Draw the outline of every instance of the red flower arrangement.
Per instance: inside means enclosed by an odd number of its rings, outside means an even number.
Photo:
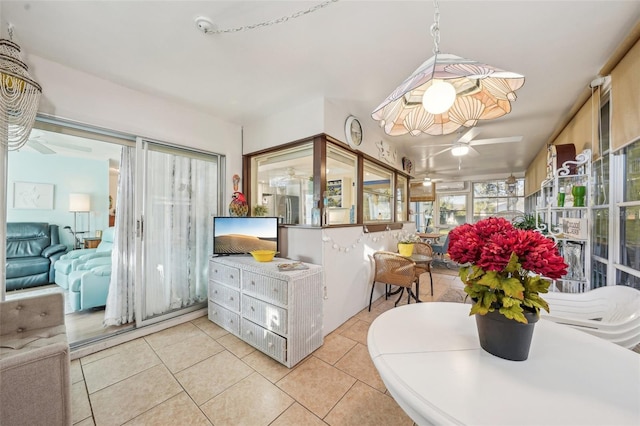
[[[566,274],[567,266],[553,241],[536,231],[516,229],[507,219],[491,217],[480,221],[475,224],[464,224],[453,229],[450,233],[450,242],[448,252],[452,260],[467,265],[460,268],[459,274],[465,285],[465,291],[475,301],[470,314],[479,314],[483,315],[496,309],[508,318],[527,323],[524,313],[525,309],[539,314],[540,307],[549,312],[548,304],[538,294],[547,292],[550,282],[542,277],[556,279]]]

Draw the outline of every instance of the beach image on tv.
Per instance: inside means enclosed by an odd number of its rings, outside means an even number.
[[[248,253],[254,250],[277,250],[277,218],[225,218],[215,217],[214,253],[221,254],[229,254]]]

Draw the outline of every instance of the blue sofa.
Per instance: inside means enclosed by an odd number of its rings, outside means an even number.
[[[32,222],[14,222],[7,223],[6,250],[6,291],[39,286],[55,282],[55,263],[67,250],[67,246],[60,243],[58,226],[46,223]]]

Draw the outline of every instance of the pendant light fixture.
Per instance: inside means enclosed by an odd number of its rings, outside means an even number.
[[[372,118],[377,121],[387,134],[393,136],[408,134],[416,136],[423,133],[431,135],[444,135],[452,133],[462,126],[473,127],[480,120],[494,119],[511,112],[511,102],[516,100],[516,92],[524,83],[524,75],[502,70],[495,67],[450,54],[441,53],[439,49],[440,37],[439,21],[440,17],[438,0],[434,0],[435,13],[431,32],[434,42],[434,55],[426,61],[382,102],[372,113]]]
[[[6,261],[4,253],[6,253],[6,215],[7,195],[6,191],[8,160],[8,151],[18,149],[26,143],[34,123],[42,90],[40,85],[30,77],[27,65],[20,59],[20,47],[11,40],[0,39],[0,227],[3,235],[0,239],[0,284],[0,300],[4,300],[4,290],[6,278]],[[9,38],[13,39],[13,28],[10,23],[8,27]]]

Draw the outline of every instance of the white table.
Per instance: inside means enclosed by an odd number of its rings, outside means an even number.
[[[629,350],[574,329],[542,319],[536,325],[528,360],[519,362],[506,360],[493,356],[480,348],[474,316],[468,317],[470,306],[466,304],[434,302],[402,306],[385,312],[372,323],[368,333],[368,348],[373,361],[390,393],[417,425],[439,424],[532,425],[640,425],[640,355]]]

